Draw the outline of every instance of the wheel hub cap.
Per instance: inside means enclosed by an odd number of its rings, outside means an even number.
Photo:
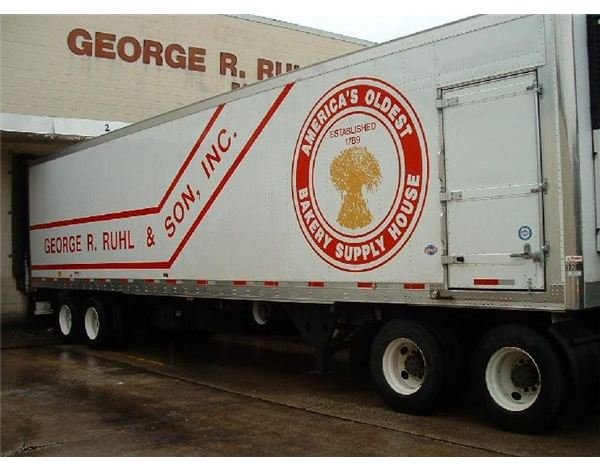
[[[538,367],[532,356],[521,348],[513,347],[503,347],[495,352],[488,361],[485,373],[486,386],[491,397],[496,404],[508,411],[523,411],[529,408],[537,401],[542,385],[542,378]]]
[[[100,324],[99,317],[97,310],[93,307],[89,307],[86,311],[84,324],[86,333],[90,340],[95,340],[98,336],[100,328]]]
[[[67,305],[62,305],[59,311],[59,327],[62,334],[66,336],[70,334],[72,329],[72,313],[70,307]]]
[[[420,389],[424,382],[426,365],[423,354],[419,348],[412,340],[405,338],[399,338],[390,342],[384,352],[382,363],[384,377],[390,387],[395,391],[403,395],[412,395]]]

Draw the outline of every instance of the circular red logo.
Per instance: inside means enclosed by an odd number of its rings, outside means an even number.
[[[381,80],[373,78],[355,78],[338,84],[323,95],[311,110],[301,129],[295,149],[292,172],[292,192],[296,215],[303,234],[314,251],[329,264],[341,270],[358,272],[372,270],[386,263],[406,245],[420,218],[426,195],[429,177],[429,162],[425,136],[419,120],[411,105],[397,89]]]

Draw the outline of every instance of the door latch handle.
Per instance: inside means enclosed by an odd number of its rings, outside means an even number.
[[[527,259],[531,258],[531,246],[529,243],[525,243],[527,244],[524,244],[524,251],[521,253],[511,253],[510,256],[512,258],[523,258]]]
[[[527,244],[524,244],[524,249],[522,253],[511,253],[510,256],[512,258],[516,258],[531,259],[535,262],[540,262],[541,260],[541,255],[539,252],[533,253],[531,251],[531,246],[529,243],[525,243]]]

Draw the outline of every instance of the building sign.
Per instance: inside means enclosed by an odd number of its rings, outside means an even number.
[[[157,40],[147,39],[140,39],[133,36],[117,36],[116,34],[97,31],[91,32],[83,28],[75,28],[68,34],[67,43],[69,50],[75,55],[122,61],[129,63],[141,62],[153,66],[165,66],[175,69],[202,73],[211,72],[217,72],[222,76],[229,76],[243,81],[248,75],[247,71],[239,67],[237,54],[225,51],[219,51],[219,69],[212,71],[207,65],[207,50],[201,47],[193,46],[185,46],[178,43],[165,43]],[[297,69],[299,65],[271,60],[260,56],[256,61],[252,78],[258,81]],[[231,83],[233,88],[241,87],[241,83],[235,80]]]

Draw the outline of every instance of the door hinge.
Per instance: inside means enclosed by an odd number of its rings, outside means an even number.
[[[459,98],[457,97],[451,97],[449,98],[441,98],[436,100],[436,108],[441,109],[459,104]]]
[[[530,192],[533,193],[544,193],[544,194],[548,192],[548,180],[544,178],[543,182],[536,187],[531,189]]]
[[[545,241],[541,249],[543,256],[545,257],[549,256],[550,252],[550,244],[546,241]]]
[[[445,192],[441,192],[440,195],[440,201],[443,202],[447,202],[451,201],[462,200],[463,198],[463,191],[455,190],[457,191]]]
[[[539,95],[543,95],[543,86],[536,83],[531,85],[526,88],[527,91],[533,91]]]

